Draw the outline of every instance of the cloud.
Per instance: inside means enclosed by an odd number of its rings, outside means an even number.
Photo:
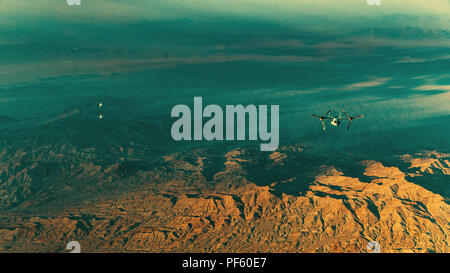
[[[375,87],[380,86],[391,80],[392,79],[387,77],[385,78],[376,78],[372,80],[360,82],[355,83],[347,85],[341,88],[341,90],[357,90],[367,88]]]
[[[328,60],[328,57],[317,57],[286,55],[269,55],[247,54],[237,54],[235,55],[214,55],[204,56],[172,57],[166,58],[162,57],[152,58],[122,58],[87,60],[74,59],[67,61],[34,62],[30,63],[9,64],[0,64],[0,71],[3,75],[2,84],[7,84],[23,81],[32,81],[41,78],[58,76],[72,74],[77,75],[93,73],[107,75],[113,73],[125,73],[142,70],[153,69],[183,65],[195,65],[219,63],[240,62],[258,62],[281,63],[295,63],[324,62]]]
[[[428,58],[420,58],[406,57],[395,62],[396,63],[420,63],[436,61],[445,60],[450,59],[450,55],[445,55],[441,56]]]
[[[450,91],[450,85],[424,85],[416,87],[415,86],[414,90],[427,91]]]

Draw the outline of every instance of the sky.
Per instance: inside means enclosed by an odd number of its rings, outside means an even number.
[[[3,107],[1,115],[31,116],[46,119],[59,115],[77,101],[91,97],[117,96],[128,99],[145,97],[146,107],[142,105],[142,111],[164,115],[172,105],[191,102],[193,96],[202,95],[208,103],[229,103],[280,104],[284,135],[293,138],[314,138],[318,134],[315,121],[303,118],[305,114],[325,112],[329,109],[347,108],[349,112],[361,113],[378,118],[361,120],[352,130],[361,134],[383,129],[387,130],[431,124],[450,115],[448,106],[450,87],[450,0],[419,1],[383,0],[380,6],[369,6],[365,0],[332,1],[256,0],[155,0],[149,1],[81,0],[81,6],[69,6],[62,0],[0,0],[0,101]],[[299,124],[288,125],[290,120],[297,120]]]
[[[311,0],[193,0],[157,0],[141,1],[119,0],[81,0],[81,7],[69,7],[82,15],[73,16],[73,11],[69,10],[64,0],[41,0],[31,1],[1,0],[0,12],[14,16],[51,17],[64,16],[66,20],[82,20],[87,18],[92,19],[111,21],[158,20],[172,19],[189,17],[194,18],[222,15],[243,16],[257,18],[269,18],[284,21],[303,15],[318,15],[335,17],[364,16],[370,16],[394,14],[435,15],[448,15],[450,11],[450,3],[446,0],[432,0],[428,1],[412,0],[406,2],[401,0],[382,0],[382,4],[376,7],[367,5],[366,0],[323,0],[319,1]],[[4,16],[1,21],[9,21]]]
[[[380,6],[370,6],[363,0],[332,1],[280,0],[275,1],[263,0],[153,0],[149,1],[81,0],[81,6],[68,6],[64,0],[36,0],[32,1],[2,0],[0,4],[0,76],[4,83],[26,81],[68,73],[79,73],[76,71],[111,73],[140,69],[144,66],[162,66],[190,63],[209,63],[224,60],[286,60],[303,62],[309,58],[322,61],[330,56],[305,55],[316,44],[324,52],[347,48],[375,47],[388,43],[395,47],[436,46],[449,46],[450,16],[450,0],[412,1],[384,0]],[[434,39],[411,41],[409,35],[418,35],[413,31],[396,30],[367,38],[373,28],[412,27],[425,28],[424,33]],[[270,54],[254,51],[248,54],[252,48],[270,49],[278,47],[305,48],[303,56]],[[312,42],[307,40],[307,32],[319,33],[323,36]],[[162,58],[169,53],[173,59],[169,60]]]

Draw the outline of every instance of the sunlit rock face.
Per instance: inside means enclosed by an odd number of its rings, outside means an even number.
[[[417,167],[415,174],[418,175],[423,172],[431,174],[436,174],[434,173],[449,175],[450,173],[450,164],[449,160],[450,154],[446,154],[435,151],[422,151],[424,152],[419,152],[413,155],[406,154],[400,157],[406,162],[411,164],[409,168],[413,170]]]
[[[83,251],[96,252],[288,252],[367,252],[366,246],[369,241],[378,241],[383,252],[446,252],[450,251],[448,239],[449,233],[450,207],[444,197],[409,181],[409,167],[403,170],[394,165],[388,166],[379,161],[369,160],[353,162],[360,169],[350,175],[341,167],[326,164],[313,166],[303,154],[310,148],[300,145],[282,146],[278,152],[261,154],[257,149],[236,149],[223,152],[220,156],[207,150],[195,150],[170,154],[146,163],[133,162],[116,164],[106,167],[74,163],[71,173],[56,173],[53,178],[68,176],[81,182],[90,180],[88,189],[79,192],[72,190],[82,185],[57,185],[44,191],[26,191],[20,194],[29,194],[26,202],[16,197],[17,210],[8,210],[1,214],[0,238],[3,251],[65,251],[65,244],[71,240],[80,241]],[[33,185],[35,178],[32,174],[36,166],[14,174],[17,179],[22,178],[25,185]],[[413,158],[426,160],[432,153],[416,153]],[[424,176],[437,175],[425,169],[413,173]],[[47,198],[50,191],[57,195],[55,199]],[[401,160],[410,159],[410,156],[400,156]],[[445,154],[439,154],[440,159],[445,160]],[[75,194],[69,198],[64,192]],[[439,173],[448,180],[448,174]]]

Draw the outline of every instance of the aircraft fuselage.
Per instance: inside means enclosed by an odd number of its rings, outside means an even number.
[[[332,118],[331,123],[331,125],[336,126],[336,127],[340,125],[340,122],[338,118]]]

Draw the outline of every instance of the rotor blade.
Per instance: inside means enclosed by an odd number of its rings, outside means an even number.
[[[344,110],[341,111],[348,117],[350,117],[350,115]]]
[[[322,117],[312,114],[309,114],[313,117],[320,118]]]
[[[352,119],[349,119],[349,121],[348,125],[347,130],[349,130],[351,123]]]
[[[325,129],[325,125],[323,120],[320,121],[322,121],[323,129],[324,131]]]
[[[325,117],[326,116],[332,111],[330,110],[328,110],[323,116]]]
[[[364,116],[363,114],[355,117],[353,117],[353,119],[365,117]]]

